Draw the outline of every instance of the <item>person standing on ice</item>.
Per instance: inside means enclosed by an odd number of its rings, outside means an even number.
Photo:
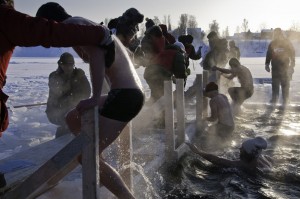
[[[207,84],[203,93],[204,96],[210,98],[210,102],[209,103],[211,111],[211,116],[205,119],[210,122],[217,122],[208,127],[208,142],[215,144],[219,142],[217,141],[224,140],[229,140],[234,130],[235,126],[235,124],[230,104],[227,97],[224,95],[219,93],[218,90],[218,86],[215,82],[211,82]]]
[[[279,96],[279,91],[280,85],[282,92],[283,106],[286,106],[289,100],[290,79],[292,79],[292,75],[294,71],[295,63],[295,51],[293,46],[289,40],[285,38],[281,29],[279,28],[275,28],[273,34],[273,39],[269,45],[266,56],[265,65],[265,71],[270,72],[271,70],[272,80],[272,97],[270,101],[271,104],[276,104],[278,100]],[[273,68],[270,70],[270,62]]]
[[[66,121],[71,131],[77,136],[81,130],[81,126],[80,116],[86,111],[98,105],[99,107],[99,152],[100,154],[115,140],[130,121],[137,115],[144,105],[145,96],[142,90],[142,85],[137,73],[124,46],[116,36],[113,37],[115,45],[113,47],[117,55],[113,61],[108,64],[105,59],[106,48],[101,49],[91,46],[77,46],[74,48],[80,57],[90,64],[90,72],[92,87],[92,94],[91,98],[82,101],[72,110],[66,115]],[[133,199],[134,196],[125,184],[119,174],[108,164],[100,157],[100,182],[117,197],[127,199]],[[57,20],[61,22],[75,24],[96,24],[88,19],[80,17],[72,17],[66,13],[65,9],[57,3],[50,2],[41,6],[37,12],[37,16],[44,17],[48,19]],[[107,95],[101,95],[102,87],[105,75],[110,83],[110,90]],[[135,32],[137,23],[131,20],[128,25],[128,34]],[[134,13],[143,16],[135,8],[129,8],[122,16],[127,18],[129,13]]]
[[[109,29],[104,26],[91,24],[87,25],[69,24],[58,23],[53,21],[49,21],[45,19],[36,17],[32,17],[17,11],[14,8],[14,0],[0,0],[0,19],[1,23],[0,28],[0,100],[0,138],[3,132],[7,129],[9,121],[7,108],[6,106],[6,102],[9,96],[4,93],[3,90],[6,80],[6,74],[13,51],[16,46],[31,47],[40,45],[48,48],[51,47],[67,47],[85,45],[99,47],[100,45],[109,47],[114,44],[110,37],[111,33]],[[107,51],[106,56],[107,61],[114,58],[114,51]]]
[[[231,40],[229,43],[229,59],[233,58],[237,58],[235,59],[240,60],[240,51],[239,47],[237,47],[234,40]]]
[[[238,114],[240,110],[241,106],[245,100],[249,98],[253,95],[254,89],[252,74],[248,68],[240,64],[240,62],[235,58],[231,58],[229,62],[231,69],[220,68],[216,66],[212,67],[212,70],[217,70],[225,74],[229,74],[229,76],[224,76],[229,79],[234,79],[232,78],[237,77],[241,85],[241,87],[231,87],[227,90],[232,100],[232,106],[235,114]]]

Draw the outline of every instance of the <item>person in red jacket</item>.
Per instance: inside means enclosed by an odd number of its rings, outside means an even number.
[[[110,46],[114,45],[111,35],[110,30],[104,26],[98,25],[86,25],[68,24],[58,23],[54,21],[49,21],[45,19],[37,17],[32,17],[23,13],[19,12],[14,9],[13,0],[0,0],[0,19],[1,23],[0,30],[0,44],[1,42],[0,51],[0,137],[8,126],[8,112],[5,104],[8,97],[2,90],[5,84],[6,77],[6,73],[11,57],[16,46],[30,47],[34,46],[55,47],[65,47],[85,45],[100,46]],[[114,58],[114,47],[105,57],[107,61]]]

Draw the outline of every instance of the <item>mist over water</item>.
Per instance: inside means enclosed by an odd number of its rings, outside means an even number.
[[[254,96],[245,102],[242,114],[236,118],[236,128],[231,142],[221,147],[215,147],[208,145],[202,140],[192,140],[199,148],[224,158],[235,159],[239,158],[239,148],[242,141],[259,135],[267,139],[268,147],[263,153],[272,157],[275,162],[273,169],[259,172],[255,175],[240,170],[219,168],[191,152],[185,155],[178,163],[169,168],[162,168],[153,176],[147,176],[140,166],[147,163],[135,161],[132,165],[134,172],[142,179],[140,185],[146,185],[134,193],[141,198],[162,198],[166,199],[177,198],[253,198],[300,198],[300,192],[300,126],[299,122],[300,116],[300,108],[290,108],[284,111],[278,106],[273,109],[266,105],[271,96],[271,84],[255,84]],[[10,108],[10,126],[1,139],[0,146],[1,151],[0,155],[1,159],[30,147],[34,146],[54,138],[56,127],[48,121],[45,112],[45,106],[13,108],[13,106],[46,102],[48,97],[48,75],[57,68],[57,59],[19,58],[14,58],[7,74],[8,78],[5,91],[10,97],[7,104]],[[241,64],[249,68],[254,78],[269,78],[270,74],[264,71],[264,58],[241,58]],[[300,63],[297,57],[294,76],[291,85],[290,96],[291,106],[300,105],[300,91],[299,87],[300,79]],[[203,73],[197,62],[191,62],[192,73],[187,80],[187,88],[193,83],[196,73]],[[186,120],[191,121],[195,119],[195,110],[191,104],[187,109]],[[136,69],[142,81],[145,90],[149,95],[149,89],[143,78],[143,67]],[[76,66],[85,70],[85,74],[89,77],[88,66],[77,59]],[[161,134],[151,132],[159,139]],[[158,145],[163,145],[163,138]]]

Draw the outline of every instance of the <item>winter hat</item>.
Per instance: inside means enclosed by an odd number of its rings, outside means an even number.
[[[122,15],[121,18],[122,20],[120,21],[124,20],[127,24],[137,25],[138,23],[142,23],[144,19],[144,15],[139,12],[136,8],[131,8],[127,9]]]
[[[207,84],[204,90],[204,92],[217,91],[218,90],[218,86],[215,82],[211,82]]]
[[[136,34],[139,30],[138,24],[144,21],[144,15],[140,13],[137,9],[133,8],[130,8],[124,12],[123,15],[118,18],[116,30],[117,34],[120,34],[124,36],[132,36]]]
[[[147,30],[155,25],[154,21],[152,19],[146,18],[146,24],[145,22],[146,30]]]
[[[258,157],[261,153],[262,149],[266,149],[267,147],[267,142],[264,138],[260,137],[256,137],[252,139],[249,139],[243,142],[241,148],[242,149],[249,155],[256,157]]]
[[[54,20],[58,22],[64,21],[66,19],[72,17],[72,16],[68,14],[65,10],[60,4],[53,2],[49,2],[47,3],[42,5],[38,10],[36,14],[37,17],[40,17],[45,18],[49,20]]]
[[[74,58],[75,57],[71,56],[73,55],[67,52],[66,52],[61,55],[59,61],[58,59],[58,64],[73,64],[75,63]]]

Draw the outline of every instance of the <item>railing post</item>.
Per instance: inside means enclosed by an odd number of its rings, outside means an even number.
[[[99,171],[99,128],[98,105],[95,108],[88,111],[83,114],[81,123],[82,127],[82,133],[87,135],[91,141],[82,151],[82,179],[83,195],[83,199],[97,199],[98,195],[97,191],[99,187],[100,178]]]
[[[202,74],[197,74],[196,80],[196,84],[198,89],[196,91],[196,131],[199,132],[201,130],[203,117],[202,118],[203,108],[203,103],[204,105],[203,98],[203,89],[202,78]]]
[[[205,97],[203,97],[203,115],[204,117],[208,116],[208,99]],[[208,81],[208,71],[205,71],[204,69],[203,74],[203,88],[207,85]]]
[[[168,162],[173,161],[173,157],[175,148],[174,129],[174,115],[173,111],[174,107],[173,103],[173,99],[172,82],[170,81],[164,81],[164,90],[165,110],[165,126],[166,140],[165,144],[166,144],[165,148],[166,160]]]
[[[176,79],[176,106],[177,124],[177,136],[178,140],[176,148],[182,144],[185,140],[185,109],[184,107],[185,103],[184,98],[184,80],[182,79]]]

